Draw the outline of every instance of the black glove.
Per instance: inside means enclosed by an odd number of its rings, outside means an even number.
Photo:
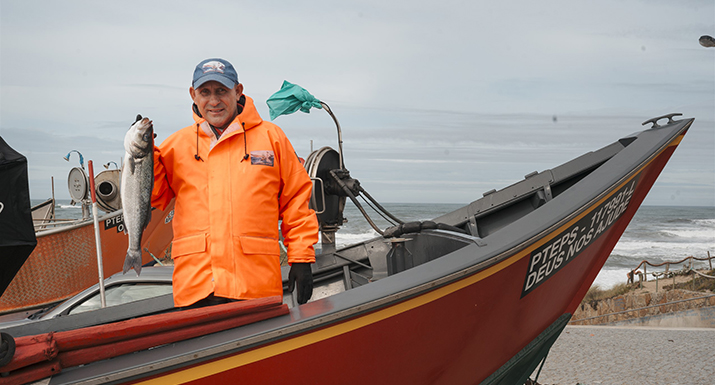
[[[289,286],[288,291],[292,293],[297,281],[297,301],[300,305],[306,303],[312,295],[313,287],[313,278],[310,263],[293,263],[290,269],[288,279],[289,277]]]
[[[137,122],[138,122],[143,119],[141,115],[139,114],[137,114],[135,122],[131,124],[133,125],[130,126],[132,126]]]

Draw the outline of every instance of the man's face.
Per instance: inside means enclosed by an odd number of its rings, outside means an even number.
[[[232,89],[228,88],[219,82],[214,81],[210,81],[201,85],[198,89],[190,88],[190,94],[200,113],[212,126],[220,128],[225,128],[237,114],[237,102],[242,93],[243,88],[242,84],[238,84]]]

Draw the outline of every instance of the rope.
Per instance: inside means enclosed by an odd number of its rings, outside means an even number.
[[[703,261],[710,261],[715,258],[715,256],[711,256],[708,250],[708,257],[700,258],[692,256],[687,257],[679,261],[671,262],[673,261],[668,261],[658,264],[654,264],[649,262],[645,260],[641,261],[637,267],[631,270],[628,274],[629,278],[629,282],[632,282],[632,277],[636,274],[641,272],[637,271],[643,266],[645,272],[645,266],[643,265],[648,265],[654,267],[666,266],[666,271],[662,274],[668,272],[670,265],[676,265],[688,261],[691,263],[690,267],[683,266],[682,270],[684,274],[691,271],[695,271],[692,267],[692,260]],[[715,279],[715,277],[708,276],[700,273],[696,272],[704,277]],[[654,276],[657,273],[653,273]]]
[[[676,262],[665,262],[658,264],[653,264],[645,260],[644,260],[634,269],[632,270],[636,270],[638,269],[644,264],[651,265],[649,266],[655,267],[659,267],[664,265],[673,264],[679,264],[692,259],[700,261],[707,261],[711,259],[715,259],[715,257],[711,257],[699,258],[691,256]]]
[[[701,273],[693,269],[689,270],[703,277],[711,279],[715,279],[715,276],[711,276],[704,274]]]

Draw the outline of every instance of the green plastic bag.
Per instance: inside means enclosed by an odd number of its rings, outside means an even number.
[[[281,89],[268,98],[266,102],[269,108],[271,121],[279,116],[291,114],[299,110],[309,114],[311,107],[322,108],[321,102],[306,90],[298,85],[289,82],[284,80]]]

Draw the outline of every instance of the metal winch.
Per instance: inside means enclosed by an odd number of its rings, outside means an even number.
[[[98,206],[106,212],[112,212],[121,209],[120,184],[121,186],[121,171],[118,169],[102,171],[95,176],[95,189]],[[83,164],[81,162],[81,167],[75,167],[71,169],[68,175],[68,188],[71,199],[71,204],[81,203],[82,207],[82,218],[86,219],[90,217],[90,210],[91,202],[89,198],[91,192],[89,180]]]

